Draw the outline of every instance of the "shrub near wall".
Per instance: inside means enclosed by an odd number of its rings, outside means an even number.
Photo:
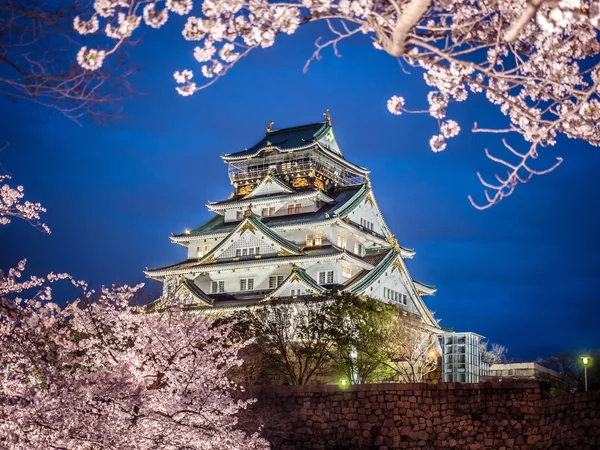
[[[265,423],[264,434],[275,449],[308,448],[315,449],[378,449],[407,448],[440,450],[445,448],[474,450],[481,449],[600,449],[600,393],[577,394],[551,399],[542,399],[539,383],[517,381],[505,383],[484,383],[478,384],[444,383],[436,385],[420,384],[381,384],[352,386],[346,389],[335,386],[286,386],[263,389],[256,393],[260,401],[253,413]]]

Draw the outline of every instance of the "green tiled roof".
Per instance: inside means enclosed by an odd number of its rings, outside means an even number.
[[[317,283],[313,278],[308,275],[304,269],[298,267],[297,272],[299,278],[317,292],[323,293],[324,292],[328,290],[324,288]]]
[[[352,199],[361,189],[361,186],[356,188],[344,190],[331,195],[336,203],[332,204],[327,204],[317,211],[312,213],[294,214],[277,217],[267,217],[263,218],[263,223],[270,227],[276,226],[309,223],[321,221],[333,216],[333,211]],[[173,235],[176,237],[192,237],[233,231],[239,224],[239,222],[230,222],[226,223],[223,216],[217,214],[202,225],[190,231],[190,233]]]
[[[303,197],[312,195],[316,193],[323,192],[316,189],[313,189],[305,191],[298,193],[298,192],[279,194],[274,195],[272,194],[267,194],[246,199],[242,198],[234,198],[221,201],[217,202],[210,202],[209,205],[212,206],[217,206],[233,204],[240,203],[245,204],[252,203],[256,201],[268,199],[269,200],[276,200],[288,198],[295,198],[300,196],[304,196]],[[326,196],[328,194],[322,194]]]
[[[280,235],[264,224],[259,216],[253,214],[249,218],[248,216],[248,221],[257,228],[268,237],[284,248],[291,250],[295,252],[300,253],[301,252],[300,248],[294,243],[286,239]]]
[[[330,256],[344,253],[332,245],[327,247],[306,249],[300,255],[278,256],[277,254],[265,255],[261,255],[260,260],[253,257],[227,258],[222,259],[214,263],[204,265],[200,263],[198,258],[184,260],[174,264],[158,268],[148,269],[146,271],[147,276],[153,277],[152,272],[156,272],[164,270],[191,269],[199,267],[214,267],[225,264],[230,265],[247,265],[252,262],[261,263],[265,261],[271,261],[276,260],[284,264],[290,260],[302,259],[304,257],[310,258]]]
[[[333,211],[333,214],[342,217],[350,213],[355,208],[366,198],[370,191],[370,188],[367,187],[367,184],[363,184],[352,198],[350,199]]]
[[[366,289],[374,282],[391,266],[398,256],[398,254],[394,248],[391,248],[382,260],[370,271],[364,276],[357,280],[358,281],[344,290],[353,294],[358,294]]]
[[[184,277],[182,280],[181,284],[187,289],[197,298],[204,303],[208,305],[212,305],[215,301],[205,293],[191,280]]]
[[[289,149],[307,145],[311,142],[316,141],[328,127],[327,122],[321,122],[300,126],[285,128],[268,132],[266,136],[253,146],[242,151],[229,154],[224,156],[224,159],[230,158],[234,158],[242,156],[249,156],[253,155],[263,148],[268,147],[267,140],[273,146],[283,149]]]

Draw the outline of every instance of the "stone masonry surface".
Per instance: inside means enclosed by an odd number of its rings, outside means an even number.
[[[311,449],[377,449],[381,450],[405,448],[428,450],[457,449],[481,450],[536,449],[600,449],[600,392],[571,394],[553,398],[543,398],[539,383],[534,381],[509,381],[511,382],[470,384],[459,383],[423,384],[380,384],[352,386],[345,388],[329,385],[264,387],[253,393],[259,401],[249,413],[264,425],[263,435],[272,443],[272,449],[306,448]]]

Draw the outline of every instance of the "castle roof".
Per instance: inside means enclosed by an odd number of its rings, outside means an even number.
[[[287,225],[304,224],[326,220],[334,216],[334,210],[339,208],[344,205],[361,192],[362,186],[352,188],[332,193],[330,196],[336,203],[325,205],[315,212],[296,214],[283,216],[267,217],[263,218],[263,222],[270,227]],[[171,236],[173,240],[187,240],[191,237],[208,235],[222,233],[228,233],[234,230],[239,224],[239,222],[226,222],[223,216],[217,214],[202,225],[192,230],[188,233],[179,234]]]
[[[269,152],[276,151],[283,153],[287,153],[314,147],[346,166],[362,174],[367,174],[369,170],[345,159],[341,151],[334,134],[330,121],[325,121],[312,124],[290,127],[277,130],[267,131],[266,135],[258,142],[248,149],[228,154],[222,156],[222,159],[227,163],[239,160],[248,159],[260,156],[265,151]]]
[[[275,147],[284,150],[291,150],[306,147],[316,142],[322,137],[324,137],[326,133],[331,127],[326,121],[316,123],[279,129],[267,132],[265,137],[248,149],[247,149],[222,156],[224,160],[228,160],[257,155],[260,151],[268,147]],[[338,149],[338,154],[341,154]]]
[[[335,246],[330,245],[319,247],[308,247],[303,249],[301,254],[295,255],[286,255],[282,256],[275,254],[253,256],[222,258],[215,262],[208,264],[202,262],[204,258],[197,258],[187,259],[178,263],[154,269],[146,269],[145,274],[151,278],[159,278],[168,275],[178,275],[224,269],[227,268],[235,268],[240,266],[257,265],[288,264],[293,264],[316,259],[321,261],[328,260],[335,260],[341,258],[352,262],[366,269],[371,269],[373,266],[365,261],[361,258]]]

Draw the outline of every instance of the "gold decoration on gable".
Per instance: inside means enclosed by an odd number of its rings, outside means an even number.
[[[402,274],[404,270],[402,264],[396,259],[393,264],[392,269],[392,273],[394,269],[399,271]]]
[[[278,252],[278,256],[292,256],[295,254],[291,252],[284,248],[283,248]]]
[[[373,207],[375,203],[375,201],[372,192],[370,192],[367,196],[365,200],[365,202],[369,202]]]
[[[320,180],[319,179],[315,179],[314,184],[314,186],[323,191],[325,191],[325,187],[324,183]]]
[[[386,239],[386,240],[395,250],[399,252],[400,250],[400,248],[396,238],[393,236],[388,236]]]
[[[239,234],[242,235],[245,231],[249,231],[253,233],[254,234],[256,230],[255,226],[254,226],[248,221],[247,221],[240,227],[239,232]]]
[[[202,264],[211,264],[216,263],[216,259],[213,253],[208,259],[202,262]]]
[[[300,281],[300,277],[296,274],[294,276],[290,278],[290,282],[299,281]]]
[[[308,186],[309,184],[307,179],[302,177],[298,177],[300,178],[295,178],[292,183],[292,186],[295,188],[299,188]]]
[[[249,185],[241,187],[238,190],[238,195],[246,195],[250,193],[254,189],[254,185]]]

